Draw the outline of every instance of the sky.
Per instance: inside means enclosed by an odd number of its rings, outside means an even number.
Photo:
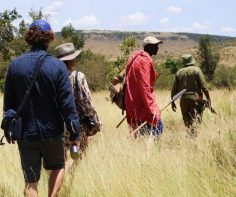
[[[42,9],[44,14],[49,15],[48,19],[54,31],[60,31],[62,27],[71,23],[76,30],[89,30],[93,29],[106,30],[135,31],[171,32],[185,32],[209,34],[231,36],[236,37],[236,0],[115,0],[117,1],[109,0],[34,0],[0,0],[0,12],[7,10],[11,10],[15,8],[26,22],[31,23],[32,21],[28,14],[31,9],[36,10]]]

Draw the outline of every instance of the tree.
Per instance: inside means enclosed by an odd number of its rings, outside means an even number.
[[[215,70],[219,62],[219,53],[214,50],[212,46],[212,44],[208,35],[207,35],[200,37],[199,48],[199,56],[200,66],[203,72],[207,77],[208,82],[209,81],[213,80]]]
[[[71,37],[71,41],[74,45],[76,49],[80,49],[84,47],[85,41],[84,37],[82,36],[84,35],[80,35],[76,34]]]
[[[11,11],[5,10],[4,12],[0,13],[0,61],[1,59],[0,68],[0,89],[2,90],[4,85],[5,75],[7,68],[7,66],[11,60],[13,58],[20,55],[25,52],[28,48],[27,44],[23,41],[23,36],[26,30],[26,25],[24,21],[20,22],[19,28],[13,25],[13,22],[17,19],[21,18],[21,17],[16,10],[17,9],[15,9]]]
[[[121,52],[123,53],[123,56],[127,61],[128,57],[133,50],[137,45],[136,38],[134,36],[130,36],[125,38],[124,38],[122,42],[119,47],[120,47]]]
[[[124,68],[125,65],[131,52],[132,52],[137,45],[137,42],[135,37],[133,36],[128,36],[130,37],[125,37],[122,42],[119,46],[120,49],[122,53],[122,55],[117,57],[115,61],[114,60],[111,64],[107,64],[107,69],[106,78],[107,82],[110,82],[114,77],[114,76],[118,74],[122,68]]]
[[[63,27],[61,31],[61,34],[64,39],[71,37],[75,34],[76,34],[76,30],[75,29],[70,22],[69,24]]]
[[[127,61],[130,54],[134,49],[137,45],[137,42],[135,37],[133,36],[128,36],[130,37],[125,37],[122,42],[119,46],[120,49],[122,53],[122,55],[117,57],[115,63],[114,61],[114,65],[120,69],[120,68],[124,66],[124,65]]]
[[[64,39],[67,39],[74,44],[75,48],[78,49],[83,48],[84,44],[85,44],[85,40],[83,36],[78,34],[75,29],[70,22],[68,25],[63,27],[61,31],[61,34]]]
[[[164,66],[170,70],[171,74],[175,74],[179,69],[183,67],[182,61],[181,59],[177,59],[167,58],[164,64]]]
[[[9,45],[9,44],[14,38],[14,34],[17,33],[17,28],[11,23],[15,20],[21,17],[16,10],[17,9],[15,9],[11,11],[5,10],[4,12],[0,13],[0,52],[4,60],[10,60],[13,54],[12,55],[12,51]]]
[[[41,7],[38,11],[33,9],[30,10],[29,15],[32,19],[33,20],[43,19],[46,20],[49,18],[49,14],[44,14],[42,10],[42,9]]]
[[[27,26],[24,20],[22,20],[19,24],[18,36],[19,35],[21,37],[23,37],[27,30]]]

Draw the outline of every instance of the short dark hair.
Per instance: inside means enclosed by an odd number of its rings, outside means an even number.
[[[28,30],[25,35],[25,40],[29,45],[31,48],[40,47],[46,48],[48,47],[48,43],[54,40],[54,33],[50,31],[51,32],[44,32],[40,31],[38,27],[33,27]]]

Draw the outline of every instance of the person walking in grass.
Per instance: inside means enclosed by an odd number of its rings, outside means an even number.
[[[69,73],[69,78],[73,89],[75,100],[77,111],[80,116],[81,129],[80,130],[81,141],[80,148],[83,153],[88,145],[88,137],[94,135],[101,130],[101,122],[100,122],[96,111],[92,102],[91,92],[90,91],[85,75],[81,72],[73,70],[76,64],[76,57],[78,57],[82,50],[75,50],[73,43],[66,43],[60,45],[55,48],[56,57],[63,61],[65,63]],[[67,132],[65,132],[65,139],[68,137]],[[65,141],[65,145],[68,144],[66,140]]]
[[[206,105],[211,106],[211,101],[209,93],[204,76],[200,68],[195,66],[195,61],[194,57],[190,54],[186,54],[182,56],[184,68],[182,68],[176,73],[174,82],[171,93],[171,97],[172,97],[181,90],[186,89],[186,91],[181,98],[180,102],[180,106],[184,123],[188,129],[188,133],[193,137],[197,137],[196,127],[200,124],[202,120],[202,116],[204,108],[203,103],[203,92],[207,99]],[[172,104],[172,110],[175,112],[177,108],[174,102]]]
[[[29,97],[23,107],[20,114],[23,120],[22,131],[22,137],[17,141],[25,183],[24,195],[30,197],[37,196],[37,187],[40,176],[42,162],[45,169],[51,171],[48,181],[48,196],[57,196],[59,190],[63,181],[65,165],[65,159],[63,142],[64,122],[66,123],[67,128],[70,133],[70,143],[79,147],[79,118],[77,114],[72,90],[68,76],[68,72],[65,65],[62,61],[47,54],[47,50],[50,42],[54,40],[54,34],[48,22],[44,20],[35,20],[30,26],[25,36],[25,40],[30,47],[30,51],[12,61],[8,69],[5,86],[4,103],[4,111],[11,109],[16,110],[19,106],[22,99],[32,79],[34,73],[39,61],[44,58],[41,69],[32,89]],[[15,143],[11,138],[7,138],[8,143]]]
[[[159,47],[162,41],[153,36],[147,36],[143,41],[143,50],[136,51],[132,54],[128,60],[126,67],[126,71],[127,75],[126,79],[125,100],[125,104],[127,120],[128,123],[131,128],[131,132],[144,122],[148,122],[145,126],[140,129],[140,134],[145,135],[153,135],[157,136],[161,134],[163,130],[163,125],[160,116],[161,116],[159,107],[157,104],[155,95],[154,90],[154,84],[158,77],[158,75],[155,69],[153,61],[150,56],[157,55]],[[136,137],[136,134],[133,135]]]

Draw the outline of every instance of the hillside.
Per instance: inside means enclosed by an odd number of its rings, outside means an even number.
[[[138,42],[138,48],[142,48],[142,41],[145,37],[149,35],[153,35],[164,41],[159,50],[159,55],[158,57],[160,61],[164,60],[167,56],[178,57],[185,53],[191,53],[196,55],[198,46],[198,42],[202,34],[184,33],[152,32],[129,32],[113,31],[91,30],[87,31],[83,30],[79,30],[78,33],[82,34],[85,39],[85,49],[91,49],[93,52],[102,54],[108,59],[113,59],[120,55],[119,45],[125,37],[130,36],[135,36]],[[219,50],[221,59],[219,63],[227,66],[234,66],[236,63],[236,38],[223,36],[210,35],[211,40],[217,43],[217,49]]]
[[[128,32],[108,31],[80,31],[79,33],[83,34],[86,40],[85,44],[85,48],[90,48],[93,52],[98,53],[100,53],[104,55],[108,58],[113,58],[119,55],[120,55],[119,45],[125,37],[130,36],[135,36],[138,42],[138,48],[142,48],[142,41],[145,37],[149,35],[153,35],[157,37],[162,40],[164,42],[160,49],[159,53],[162,55],[169,55],[179,50],[184,50],[193,48],[198,46],[197,42],[185,35],[180,35],[173,33],[166,33],[150,32],[152,33],[144,32]]]

